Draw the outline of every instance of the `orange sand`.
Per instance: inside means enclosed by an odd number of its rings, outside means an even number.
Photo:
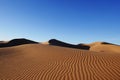
[[[111,44],[102,44],[102,42],[96,42],[88,45],[90,45],[90,51],[101,52],[107,52],[112,53],[110,52],[115,53],[120,53],[120,46]]]
[[[120,80],[120,54],[118,53],[110,52],[97,52],[84,50],[68,48],[54,46],[39,44],[25,44],[27,45],[23,45],[12,47],[0,48],[0,80]],[[104,49],[108,49],[108,47],[104,48]],[[97,47],[93,47],[96,48],[97,50]]]

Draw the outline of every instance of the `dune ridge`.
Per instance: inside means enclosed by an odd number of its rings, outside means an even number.
[[[29,44],[25,45],[22,45],[14,47],[4,48],[0,48],[0,79],[11,80],[119,80],[120,78],[120,54],[116,53],[104,53],[104,55],[100,52],[96,52],[78,49],[66,48],[65,47],[53,46],[38,44]]]
[[[108,52],[111,53],[109,52],[116,53],[120,53],[120,45],[112,44],[113,43],[101,42],[95,42],[87,45],[91,46],[90,47],[89,51],[90,49],[90,51],[101,52]]]
[[[37,44],[39,42],[37,42],[23,38],[18,38],[20,39],[14,39],[7,42],[3,41],[0,42],[0,48],[9,47],[21,45],[28,44]]]
[[[40,43],[46,45],[50,45],[64,47],[73,48],[87,50],[97,52],[109,52],[120,53],[120,45],[115,44],[106,42],[95,42],[88,44],[81,44],[81,43],[76,45],[63,42],[56,39],[52,39],[47,42]]]
[[[89,50],[90,47],[85,45],[80,44],[78,45],[71,44],[60,41],[55,39],[52,39],[48,41],[49,45],[59,46],[64,47],[74,48],[78,49],[82,49]]]
[[[63,47],[71,48],[80,49],[92,51],[99,52],[109,52],[120,53],[120,45],[110,43],[106,42],[96,42],[89,44],[77,44],[77,45],[66,43],[62,41],[60,41],[56,39],[52,39],[47,42],[41,42],[41,43],[30,40],[23,38],[19,38],[21,39],[15,39],[8,41],[0,41],[0,48],[10,47],[22,45],[29,44],[40,44],[49,45]]]

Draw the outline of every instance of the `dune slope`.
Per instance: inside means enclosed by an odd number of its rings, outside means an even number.
[[[110,52],[115,53],[120,53],[120,46],[118,45],[113,44],[104,42],[96,42],[91,44],[90,45],[90,50],[89,48],[90,51],[103,52],[107,52],[112,53]]]
[[[100,52],[96,52],[88,51],[77,49],[66,48],[54,46],[45,45],[37,44],[26,44],[28,45],[23,45],[14,47],[6,48],[1,48],[0,51],[0,79],[3,80],[3,79],[6,80],[120,80],[120,54],[116,53],[107,53],[101,54]]]
[[[27,39],[21,38],[19,39],[14,39],[10,41],[6,42],[2,41],[0,43],[0,48],[9,47],[21,45],[28,44],[38,44],[38,42],[32,41]]]
[[[80,44],[78,45],[71,44],[60,41],[55,39],[52,39],[48,41],[49,45],[52,45],[64,47],[73,48],[80,49],[89,50],[90,47],[85,45]]]

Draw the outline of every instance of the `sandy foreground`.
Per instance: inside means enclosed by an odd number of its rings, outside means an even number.
[[[78,49],[67,48],[54,46],[39,44],[28,44],[24,45],[16,46],[12,47],[0,48],[0,80],[120,80],[120,53],[106,52],[97,52],[84,50]]]

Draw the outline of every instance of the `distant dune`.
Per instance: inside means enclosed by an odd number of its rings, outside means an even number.
[[[41,44],[50,45],[64,47],[72,48],[81,49],[93,51],[98,52],[111,52],[120,53],[120,46],[118,45],[106,42],[96,42],[89,44],[80,44],[76,45],[63,42],[55,39],[52,39],[47,42],[44,42]]]
[[[55,40],[49,41],[53,45],[47,45],[39,44],[36,42],[30,40],[24,39],[14,39],[5,44],[12,44],[12,46],[0,48],[0,80],[120,80],[120,53],[119,51],[120,49],[118,45],[108,44],[104,44],[101,42],[97,42],[90,44],[78,44],[81,46],[90,46],[90,49],[88,50],[77,49],[73,47],[73,45],[69,44],[61,42]],[[57,43],[57,47],[56,45]]]
[[[81,49],[89,50],[90,47],[89,46],[81,45],[83,44],[75,45],[71,44],[60,41],[55,39],[51,39],[50,41],[49,39],[49,43],[48,41],[49,45],[52,45],[64,47],[74,48]]]
[[[33,41],[26,39],[23,38],[19,39],[14,39],[8,42],[1,41],[0,44],[0,48],[5,47],[9,47],[21,45],[26,44],[37,44],[38,42]]]
[[[5,43],[7,43],[7,41],[0,41],[0,44]]]
[[[92,47],[92,46],[99,45],[112,45],[119,46],[119,45],[111,43],[105,42],[94,42],[90,44],[87,44]]]
[[[89,44],[90,48],[90,51],[103,52],[111,52],[120,53],[120,46],[119,45],[111,44],[113,43],[101,42],[95,42],[91,44]]]
[[[47,41],[45,42],[40,42],[40,43],[45,45],[49,45],[49,42]]]

